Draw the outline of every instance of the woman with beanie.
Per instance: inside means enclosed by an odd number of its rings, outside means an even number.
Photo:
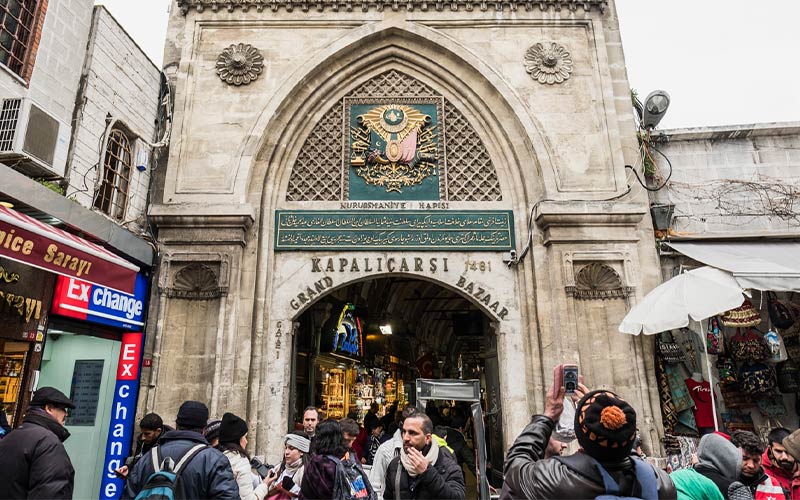
[[[295,431],[285,436],[284,441],[284,457],[276,472],[277,478],[268,494],[268,500],[288,500],[299,496],[305,467],[310,449],[311,443],[306,434],[301,431]]]
[[[239,489],[239,495],[242,500],[264,500],[269,490],[269,485],[272,478],[265,478],[255,489],[253,485],[249,454],[245,450],[248,441],[246,437],[248,427],[245,421],[232,413],[224,413],[219,429],[219,443],[217,447],[228,459]]]

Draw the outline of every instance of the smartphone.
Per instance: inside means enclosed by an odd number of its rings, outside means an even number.
[[[563,366],[563,378],[565,390],[566,394],[574,394],[578,388],[579,374],[578,366],[571,364],[567,364]]]

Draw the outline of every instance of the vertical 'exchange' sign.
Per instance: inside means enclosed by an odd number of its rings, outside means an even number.
[[[143,334],[139,333],[127,333],[123,334],[116,379],[116,383],[104,464],[100,493],[100,500],[117,500],[121,495],[124,482],[115,475],[114,470],[124,465],[126,458],[129,454],[134,430],[134,421],[139,382],[139,370],[141,358]]]

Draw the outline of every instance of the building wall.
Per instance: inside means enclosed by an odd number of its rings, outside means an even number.
[[[75,115],[76,124],[69,164],[69,184],[67,195],[90,209],[95,191],[99,186],[100,172],[110,127],[117,126],[124,130],[131,143],[132,162],[136,163],[137,150],[144,148],[152,157],[152,149],[141,142],[156,143],[155,132],[161,76],[158,69],[103,6],[95,6],[91,31],[82,73],[80,91]],[[134,228],[141,228],[149,184],[150,164],[145,170],[132,169],[129,199],[124,222],[130,222]]]
[[[461,292],[492,319],[497,336],[506,447],[541,404],[556,363],[575,360],[592,376],[592,386],[616,389],[640,411],[640,427],[648,444],[658,446],[660,416],[654,378],[651,339],[623,336],[616,329],[623,313],[660,280],[645,193],[627,193],[624,165],[632,163],[636,147],[628,84],[613,2],[544,2],[530,10],[522,3],[500,7],[462,2],[440,9],[418,3],[333,9],[326,1],[309,9],[291,0],[240,9],[235,1],[183,0],[173,4],[165,52],[165,71],[175,89],[175,115],[163,186],[151,209],[163,251],[157,305],[151,310],[147,351],[154,364],[143,372],[151,387],[140,395],[140,412],[155,411],[170,418],[186,397],[208,401],[213,414],[232,411],[254,423],[253,448],[278,454],[288,418],[290,350],[278,348],[289,343],[298,312],[289,301],[321,276],[313,271],[312,258],[353,257],[353,252],[273,252],[275,209],[340,210],[343,200],[289,201],[287,193],[298,156],[310,147],[317,155],[316,126],[344,96],[369,82],[379,82],[386,71],[397,71],[437,92],[454,105],[482,141],[495,167],[503,196],[499,202],[451,202],[448,209],[502,209],[514,212],[517,252],[530,240],[529,251],[517,267],[506,266],[502,254],[448,251],[426,253],[455,262],[447,273],[406,273]],[[561,44],[569,51],[573,71],[562,84],[541,84],[526,73],[525,51],[540,42]],[[227,85],[216,73],[217,58],[224,49],[237,43],[252,44],[264,57],[264,71],[247,86]],[[467,292],[458,272],[468,260],[491,261],[496,273],[466,275],[503,302],[509,313],[501,319]],[[598,277],[583,272],[594,263],[613,284],[615,296],[581,295],[575,291]],[[188,315],[217,320],[198,336],[168,327]],[[371,277],[362,268],[330,275],[334,288]],[[379,249],[357,252],[358,258],[419,258],[414,252],[389,252]],[[177,366],[213,366],[213,373],[193,371],[176,382],[174,375]]]
[[[30,97],[63,122],[70,124],[80,78],[80,72],[86,48],[86,42],[90,28],[93,0],[51,0],[48,4],[47,11],[34,69],[30,83]]]
[[[797,232],[800,227],[800,124],[795,122],[721,127],[712,127],[666,130],[661,132],[668,142],[658,142],[657,146],[669,159],[672,165],[672,176],[666,188],[652,196],[654,202],[675,204],[673,227],[674,232],[688,235],[717,234]],[[665,177],[669,171],[669,164],[656,154],[661,177]]]

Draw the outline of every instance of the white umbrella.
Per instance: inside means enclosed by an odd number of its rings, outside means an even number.
[[[642,333],[653,334],[688,326],[690,319],[700,321],[740,306],[744,300],[744,291],[731,274],[712,267],[706,266],[680,274],[657,287],[645,296],[643,300],[631,309],[619,325],[619,332],[635,335]]]
[[[619,332],[635,335],[642,334],[654,334],[688,326],[693,319],[693,326],[705,344],[701,321],[742,305],[745,292],[730,273],[706,266],[680,274],[652,290],[641,302],[631,309],[619,325]],[[714,419],[714,428],[718,431],[716,408],[709,355],[705,355],[711,393],[712,412]]]

